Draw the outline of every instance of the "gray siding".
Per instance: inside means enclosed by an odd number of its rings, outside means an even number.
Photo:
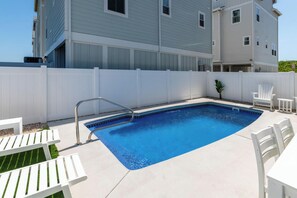
[[[168,69],[172,71],[178,71],[178,55],[163,53],[161,53],[161,61],[160,70],[166,70]]]
[[[211,39],[212,41],[212,23],[211,0],[205,0],[201,1],[193,0],[171,0],[171,17],[162,16],[162,46],[181,49],[185,50],[194,51],[211,54],[212,52]],[[205,13],[205,29],[200,28],[198,25],[198,12],[200,11]]]
[[[123,49],[119,48],[109,47],[108,50],[108,69],[130,69],[130,50],[128,49]]]
[[[158,1],[146,0],[137,0],[129,1],[128,8],[128,18],[114,15],[109,13],[104,12],[104,0],[72,0],[72,30],[76,32],[112,38],[144,43],[158,45]]]
[[[136,50],[134,52],[134,61],[135,69],[140,68],[138,69],[145,70],[157,70],[157,54],[156,52],[152,52]]]
[[[47,30],[46,49],[47,51],[52,45],[52,44],[56,42],[59,37],[63,34],[65,28],[64,27],[64,0],[47,0],[45,1],[45,5],[46,11],[45,9],[45,14],[46,22],[45,20]]]
[[[196,62],[196,57],[186,56],[181,56],[181,70],[183,71],[187,71],[191,70],[193,71],[197,71]]]
[[[102,46],[92,45],[86,44],[74,43],[73,46],[74,59],[74,63],[73,64],[74,68],[90,68],[97,67],[102,68]]]

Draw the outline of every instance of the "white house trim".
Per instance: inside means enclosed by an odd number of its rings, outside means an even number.
[[[249,1],[238,5],[232,6],[225,9],[223,9],[227,11],[231,10],[235,10],[237,8],[247,5],[252,3],[254,1]]]
[[[123,40],[116,39],[105,37],[98,36],[85,34],[80,33],[72,32],[72,40],[75,42],[85,43],[92,44],[103,45],[116,47],[133,49],[137,49],[149,51],[153,51],[158,52],[158,50],[159,46],[157,45],[146,44],[142,43]],[[179,49],[166,47],[161,46],[161,52],[168,53],[179,54],[189,56],[197,56],[203,58],[212,58],[212,54],[204,53]]]
[[[54,50],[63,42],[64,42],[66,38],[65,35],[65,31],[56,41],[56,42],[52,44],[50,48],[46,51],[45,55],[47,56]]]

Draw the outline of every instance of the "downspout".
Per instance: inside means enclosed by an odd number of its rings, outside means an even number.
[[[255,71],[254,60],[255,55],[254,52],[255,54],[254,50],[255,52],[254,39],[255,39],[254,36],[255,34],[254,29],[255,29],[254,24],[254,12],[255,2],[256,1],[252,0],[252,28],[251,41],[250,41],[252,45],[252,54],[251,69],[253,73]]]
[[[158,19],[158,49],[157,60],[158,58],[157,64],[157,68],[160,69],[161,67],[161,48],[162,40],[161,19],[161,10],[162,6],[161,1],[163,0],[158,0],[159,4]]]

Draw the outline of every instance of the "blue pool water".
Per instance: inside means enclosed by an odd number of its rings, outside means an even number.
[[[204,146],[228,136],[238,131],[247,126],[257,119],[262,114],[259,112],[254,112],[243,110],[232,110],[232,107],[225,107],[212,104],[206,104],[204,105],[194,106],[147,115],[137,118],[131,123],[98,131],[95,134],[123,164],[128,169],[133,170],[145,167],[171,158],[185,153]],[[99,126],[93,124],[88,127],[92,130]]]

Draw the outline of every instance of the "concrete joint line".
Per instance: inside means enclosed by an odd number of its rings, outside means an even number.
[[[120,180],[112,189],[106,196],[106,198],[110,196],[110,195],[120,184],[129,173],[130,171],[129,169],[127,172]]]

